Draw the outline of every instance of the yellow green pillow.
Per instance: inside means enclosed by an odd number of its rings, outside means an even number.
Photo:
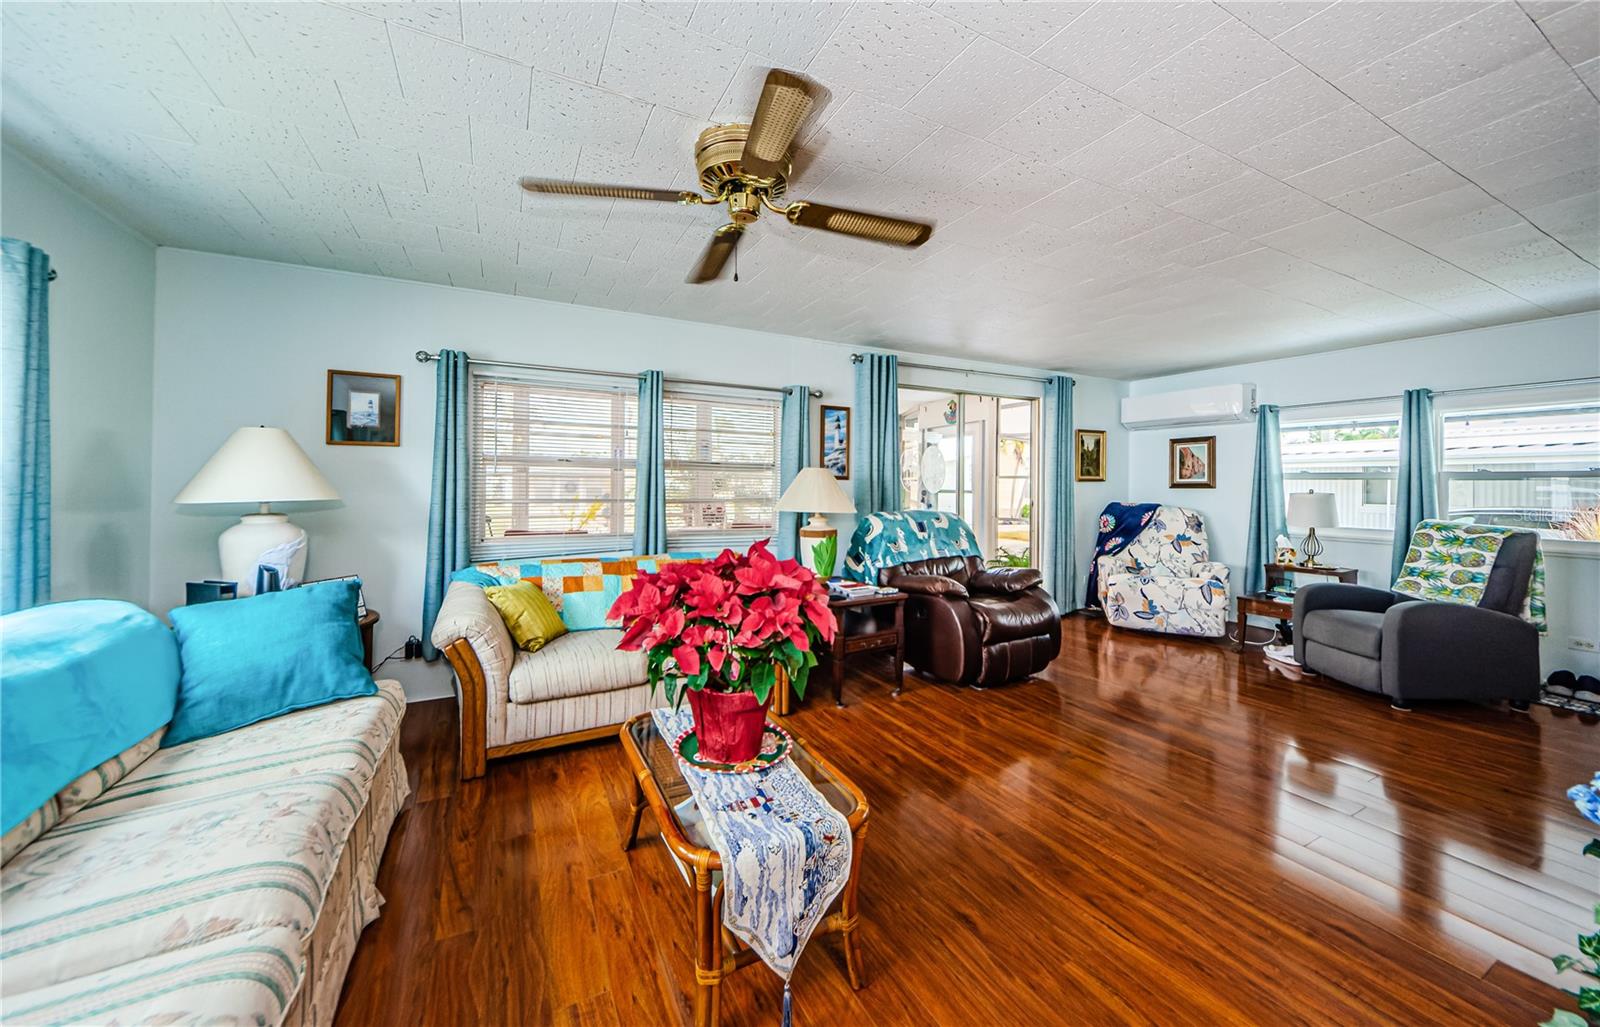
[[[568,629],[543,591],[526,581],[513,584],[488,587],[484,589],[486,597],[501,615],[514,642],[518,647],[529,652],[535,652],[554,639],[566,633]]]

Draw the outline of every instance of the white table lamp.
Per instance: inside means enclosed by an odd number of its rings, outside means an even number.
[[[301,544],[288,565],[291,579],[302,580],[306,560],[305,531],[289,522],[285,514],[271,512],[270,503],[338,500],[340,496],[287,431],[279,427],[238,427],[173,500],[178,504],[257,504],[258,512],[244,516],[219,537],[219,553],[223,578],[237,582],[239,596],[254,595],[257,565],[263,553],[298,540]]]
[[[1323,551],[1323,545],[1316,535],[1316,529],[1338,527],[1338,513],[1334,494],[1309,491],[1289,494],[1287,508],[1287,522],[1289,526],[1303,528],[1307,531],[1299,549],[1306,566],[1316,566],[1316,559]]]
[[[818,568],[815,557],[816,547],[827,539],[833,539],[837,558],[837,531],[827,524],[822,515],[830,513],[853,513],[855,509],[853,502],[840,486],[832,472],[822,467],[809,467],[801,470],[785,491],[777,504],[777,509],[782,512],[807,513],[811,515],[807,523],[799,530],[799,556],[802,562],[824,577],[832,575],[834,567]]]

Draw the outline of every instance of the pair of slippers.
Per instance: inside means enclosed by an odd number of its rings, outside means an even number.
[[[1545,686],[1545,691],[1550,694],[1592,703],[1600,704],[1600,679],[1592,675],[1578,675],[1566,670],[1559,670],[1550,674]]]

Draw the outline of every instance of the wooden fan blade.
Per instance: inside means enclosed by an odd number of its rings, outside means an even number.
[[[919,246],[931,237],[933,225],[803,201],[799,201],[786,208],[786,215],[791,223],[803,227],[814,228],[913,248]]]
[[[701,200],[698,194],[680,191],[594,183],[574,182],[523,177],[519,180],[522,188],[532,193],[571,196],[639,200],[679,203],[697,203]]]
[[[741,164],[743,174],[760,179],[775,179],[786,171],[784,163],[800,126],[811,109],[814,101],[808,83],[792,73],[774,69],[768,73],[745,143]]]
[[[690,284],[701,284],[713,281],[719,278],[725,266],[733,254],[744,231],[742,226],[735,224],[728,224],[717,229],[703,254],[699,264],[686,281]]]

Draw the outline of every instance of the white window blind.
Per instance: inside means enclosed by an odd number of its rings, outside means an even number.
[[[474,561],[554,554],[599,553],[632,549],[637,443],[637,395],[631,383],[568,382],[474,373],[470,401],[470,504],[472,520],[470,547]]]
[[[745,544],[774,533],[777,524],[776,503],[779,496],[780,407],[777,400],[754,395],[688,392],[668,389],[664,393],[663,430],[668,539],[672,549],[693,549]]]

